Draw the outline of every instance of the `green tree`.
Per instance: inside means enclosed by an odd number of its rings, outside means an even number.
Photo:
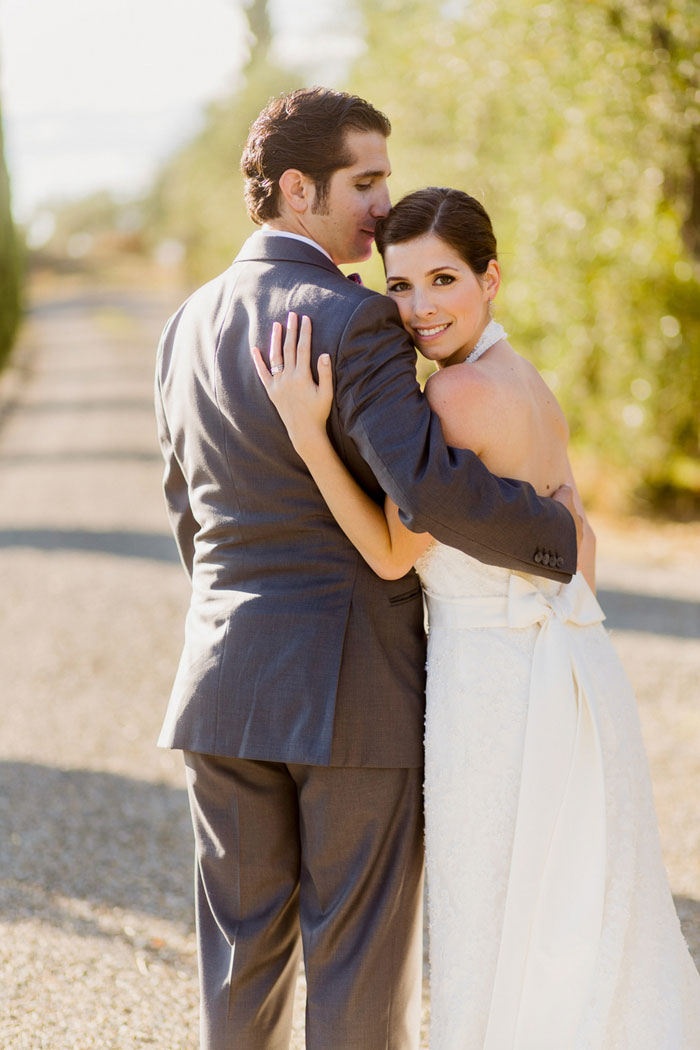
[[[2,127],[2,113],[0,108],[0,367],[10,351],[20,317],[21,282],[20,273],[20,257],[18,240],[12,217],[10,202],[10,182],[4,152],[4,143]]]
[[[458,185],[483,200],[494,220],[505,278],[498,309],[516,345],[542,369],[564,404],[578,449],[588,451],[595,468],[595,490],[603,492],[607,467],[614,485],[700,507],[698,410],[700,403],[700,309],[698,131],[700,120],[700,3],[696,0],[657,3],[649,0],[561,0],[533,5],[522,0],[473,0],[436,6],[426,0],[362,0],[367,27],[367,52],[354,71],[352,86],[388,112],[396,128],[391,143],[395,195],[424,184]]]
[[[272,97],[295,86],[291,73],[282,71],[270,61],[271,29],[265,0],[252,0],[247,13],[251,34],[250,58],[243,73],[244,85],[232,98],[212,104],[208,109],[203,130],[171,158],[162,170],[147,204],[152,235],[156,238],[174,238],[184,245],[186,267],[191,280],[204,280],[229,264],[241,242],[253,229],[243,202],[243,184],[239,169],[240,158],[250,125],[264,104]]]

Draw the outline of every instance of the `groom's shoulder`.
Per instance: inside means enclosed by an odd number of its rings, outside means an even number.
[[[308,313],[316,330],[325,329],[334,334],[340,343],[374,337],[374,334],[397,327],[403,338],[405,334],[395,303],[385,295],[340,275],[335,278],[332,274],[329,280],[314,278],[310,284],[296,289],[290,302],[298,301],[298,312]]]
[[[204,321],[210,322],[226,314],[229,308],[232,294],[231,268],[229,267],[226,271],[211,279],[191,292],[171,315],[165,323],[161,337],[161,342],[165,342],[168,338],[172,339],[182,331],[189,333],[193,326],[197,327]]]
[[[354,321],[364,326],[396,322],[399,317],[395,305],[387,296],[350,278],[337,269],[315,264],[308,259],[291,262],[287,260],[242,259],[238,257],[226,270],[193,291],[171,318],[167,327],[178,328],[187,321],[196,323],[221,321],[226,324],[226,319],[237,306],[260,315],[277,312],[283,302],[286,309],[294,309],[299,313],[306,313],[333,329],[341,331]]]
[[[317,319],[322,318],[334,328],[344,328],[353,316],[363,317],[367,313],[378,316],[391,316],[396,307],[386,296],[346,275],[334,266],[328,268],[322,260],[319,265],[308,259],[291,264],[282,259],[252,272],[244,268],[245,276],[238,286],[238,292],[245,300],[252,292],[263,297],[281,295],[285,296],[290,308],[306,313]]]
[[[334,273],[319,269],[314,271],[310,266],[307,273],[298,275],[300,288],[308,289],[309,293],[332,299],[345,305],[346,309],[351,313],[362,304],[382,301],[385,297],[373,289],[361,284],[339,272]]]
[[[244,295],[257,287],[263,288],[296,289],[299,295],[321,296],[336,299],[336,306],[343,304],[352,311],[359,303],[372,298],[380,298],[380,294],[345,275],[320,247],[300,238],[266,234],[257,230],[242,246],[233,263],[232,270],[240,275],[239,291]]]
[[[172,316],[176,317],[187,312],[210,308],[215,304],[219,303],[229,297],[233,289],[235,273],[231,265],[226,270],[211,278],[201,285],[190,292]]]

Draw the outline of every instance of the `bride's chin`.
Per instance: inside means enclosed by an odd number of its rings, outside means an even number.
[[[424,357],[432,361],[439,361],[452,356],[454,351],[444,346],[431,343],[424,344],[417,340],[414,345],[418,351]]]
[[[422,350],[420,347],[416,347],[417,351],[423,359],[431,363],[439,366],[444,359],[444,355],[440,354],[435,354],[429,351]]]

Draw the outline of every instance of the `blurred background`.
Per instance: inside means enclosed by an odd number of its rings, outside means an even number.
[[[505,275],[497,312],[516,346],[541,368],[568,412],[579,480],[592,509],[691,520],[700,516],[700,3],[696,0],[562,0],[542,4],[524,0],[298,0],[86,0],[0,0],[0,82],[5,158],[0,165],[0,354],[10,355],[23,303],[42,282],[79,278],[91,282],[169,282],[186,292],[224,268],[252,228],[245,215],[238,161],[250,122],[270,96],[303,84],[322,83],[365,95],[392,119],[393,197],[425,184],[458,185],[483,200],[493,219]],[[369,284],[382,288],[382,270],[375,258],[363,273]]]

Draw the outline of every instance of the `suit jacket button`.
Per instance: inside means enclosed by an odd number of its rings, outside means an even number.
[[[534,556],[534,561],[535,563],[539,564],[541,563],[543,559],[543,555],[541,551],[537,550]]]
[[[560,569],[562,569],[564,565],[564,559],[562,556],[558,556],[556,562],[556,567]]]
[[[548,566],[550,562],[550,557],[548,553],[544,553],[541,559],[541,564],[545,565],[543,566]]]

